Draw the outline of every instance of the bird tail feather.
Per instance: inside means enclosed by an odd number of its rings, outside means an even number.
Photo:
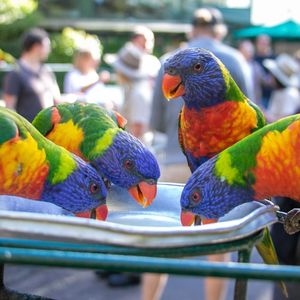
[[[257,249],[264,262],[264,263],[269,264],[279,265],[279,263],[277,255],[274,244],[271,237],[270,232],[268,228],[265,228],[264,231],[262,240],[256,245],[256,249]],[[288,298],[288,293],[287,288],[284,282],[280,280],[280,283],[281,289],[285,297]]]

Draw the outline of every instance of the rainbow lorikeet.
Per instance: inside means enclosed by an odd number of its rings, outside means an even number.
[[[164,65],[164,74],[162,86],[164,94],[167,99],[171,99],[182,96],[184,104],[179,115],[178,138],[181,148],[187,159],[187,161],[192,172],[209,159],[267,124],[263,114],[258,107],[249,100],[241,91],[222,62],[209,51],[201,48],[189,48],[178,52],[167,60]],[[270,236],[269,229],[266,230],[263,241],[256,246],[267,264],[271,262],[278,264],[276,252]],[[191,225],[191,220],[184,210],[181,216],[182,225]]]
[[[12,195],[37,200],[49,202],[59,206],[68,211],[77,214],[78,216],[95,217],[101,220],[105,220],[107,215],[106,197],[107,193],[106,188],[103,181],[95,169],[76,156],[72,154],[43,137],[29,122],[15,112],[5,108],[0,108],[0,194],[5,195]]]
[[[300,143],[300,115],[295,115],[280,120],[264,127],[246,138],[225,150],[202,165],[196,170],[188,181],[182,193],[181,200],[182,209],[191,213],[185,213],[185,222],[192,222],[195,215],[201,216],[202,219],[217,219],[224,215],[233,208],[245,202],[256,200],[262,200],[268,197],[273,197],[277,196],[288,197],[300,202],[300,187],[298,183],[298,177],[300,173],[300,159],[299,155]],[[266,244],[261,244],[258,248],[260,253],[266,249]],[[275,263],[269,256],[265,261],[268,263]]]
[[[233,208],[243,203],[255,200],[262,200],[268,197],[273,197],[277,196],[288,197],[300,202],[300,188],[298,181],[300,166],[299,148],[300,144],[300,114],[296,115],[290,116],[268,125],[223,151],[202,165],[196,170],[188,181],[182,193],[181,200],[181,205],[184,210],[187,210],[206,219],[217,219],[224,215]]]
[[[171,99],[182,96],[184,104],[179,116],[178,138],[183,152],[186,156],[190,169],[193,172],[203,163],[209,159],[266,124],[263,114],[241,91],[222,62],[210,52],[201,48],[189,48],[178,52],[167,60],[164,65],[165,72],[162,85],[163,91],[167,99]],[[185,220],[184,215],[182,216],[183,226]]]
[[[184,103],[183,107],[179,116],[179,131],[178,129],[179,140],[182,150],[186,156],[190,168],[193,173],[202,163],[243,138],[259,128],[265,125],[265,120],[263,114],[255,104],[251,103],[241,91],[222,62],[210,52],[201,48],[190,48],[178,52],[167,60],[164,65],[164,74],[162,86],[164,94],[167,99],[171,99],[182,96]]]
[[[78,155],[85,160],[90,162],[96,169],[110,181],[115,184],[127,189],[129,192],[138,203],[145,207],[151,204],[156,195],[157,188],[156,184],[160,174],[158,163],[152,153],[136,138],[123,129],[127,121],[118,113],[109,112],[103,108],[93,104],[74,103],[72,104],[64,103],[44,110],[39,113],[33,121],[33,125],[46,137],[55,143]]]

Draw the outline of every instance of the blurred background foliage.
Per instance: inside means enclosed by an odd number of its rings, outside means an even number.
[[[19,57],[20,53],[20,38],[24,32],[33,27],[38,26],[42,18],[41,13],[37,10],[38,6],[38,1],[34,0],[1,0],[0,7],[0,60],[4,60],[8,63],[12,63],[14,61],[14,57]],[[49,58],[49,62],[62,63],[71,63],[75,49],[87,41],[91,41],[98,46],[100,51],[102,52],[102,46],[100,40],[97,35],[91,35],[82,30],[77,30],[67,27],[60,32],[54,32],[50,33],[50,36],[52,44],[52,52]]]
[[[51,33],[52,52],[49,58],[49,62],[58,63],[71,63],[73,55],[75,50],[85,45],[100,52],[102,55],[103,48],[100,40],[98,36],[94,34],[89,34],[82,30],[76,30],[70,27],[66,27],[59,33]]]
[[[19,38],[23,32],[36,25],[41,21],[41,14],[37,11],[38,3],[36,0],[0,0],[0,48],[2,51],[2,53],[6,53],[11,55],[4,55],[0,56],[9,60],[6,62],[11,62],[11,56],[18,57],[20,53]]]
[[[44,17],[48,15],[45,6],[45,1],[49,5],[55,6],[56,2],[52,1],[22,0],[0,0],[0,61],[3,60],[9,63],[13,63],[14,59],[20,56],[20,38],[24,32],[33,27],[40,25]],[[99,44],[100,53],[116,53],[130,37],[130,32],[111,32],[107,31],[101,32],[100,37],[97,31],[87,33],[83,30],[78,30],[68,27],[62,28],[64,29],[49,32],[52,44],[52,53],[50,54],[48,62],[55,63],[71,63],[75,49],[86,39],[90,39]],[[163,45],[168,45],[172,48],[176,48],[180,42],[186,38],[183,33],[175,33],[167,36],[163,33],[156,35],[156,45],[154,54],[159,57],[169,49],[165,49]],[[69,4],[71,11],[73,1],[68,0],[64,5]],[[104,62],[103,63],[104,68],[110,68]],[[58,5],[57,11],[60,10]]]

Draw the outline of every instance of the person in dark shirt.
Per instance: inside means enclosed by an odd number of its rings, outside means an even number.
[[[256,51],[254,58],[254,59],[262,68],[266,74],[267,75],[269,74],[269,70],[264,66],[263,61],[266,59],[275,59],[276,57],[273,53],[271,45],[271,38],[267,35],[264,34],[257,36],[255,43]],[[268,106],[271,95],[272,92],[274,87],[273,86],[270,80],[265,80],[262,84],[262,94],[261,101],[262,107],[266,109]]]
[[[43,30],[38,28],[34,28],[23,35],[22,42],[22,53],[13,70],[7,74],[4,80],[3,97],[6,107],[14,110],[31,122],[39,111],[42,109],[53,105],[55,100],[58,100],[60,93],[55,77],[51,70],[42,63],[47,59],[51,49],[50,40],[47,33]]]

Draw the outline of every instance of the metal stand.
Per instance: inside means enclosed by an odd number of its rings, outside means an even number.
[[[246,300],[247,292],[247,286],[248,280],[242,279],[236,279],[234,291],[234,300]],[[249,263],[251,254],[252,248],[250,249],[246,249],[238,251],[238,262],[241,263]]]
[[[197,276],[236,278],[234,293],[234,300],[246,300],[248,279],[289,280],[296,280],[300,282],[300,268],[293,266],[283,266],[255,264],[249,264],[251,252],[256,243],[260,241],[263,236],[263,229],[245,238],[220,243],[181,247],[166,248],[141,248],[93,244],[72,243],[47,240],[31,240],[0,237],[0,300],[50,300],[49,298],[19,293],[6,288],[4,284],[4,263],[10,263],[78,268],[101,269],[113,271],[163,273]],[[218,263],[212,264],[208,262],[196,260],[183,260],[182,257],[188,257],[220,253],[232,252],[238,250],[238,263]],[[277,216],[280,222],[284,224],[291,234],[300,230],[300,210],[287,213],[278,212]],[[180,257],[177,260],[171,257]]]

